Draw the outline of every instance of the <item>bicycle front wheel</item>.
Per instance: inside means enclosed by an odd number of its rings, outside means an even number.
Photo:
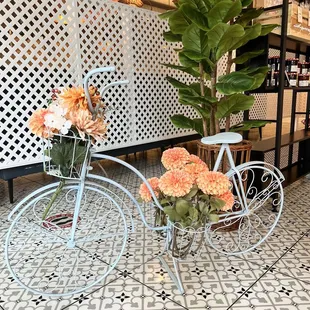
[[[220,253],[229,254],[242,254],[250,251],[254,249],[264,242],[274,229],[280,217],[282,211],[284,198],[282,184],[282,179],[278,171],[273,171],[271,166],[262,162],[250,162],[238,166],[234,169],[228,172],[227,174],[233,186],[233,190],[235,198],[235,203],[231,212],[220,215],[222,222],[207,226],[206,231],[206,239],[209,244]]]
[[[55,201],[50,213],[44,221],[42,215],[56,188],[45,191],[34,197],[30,196],[29,200],[25,200],[25,205],[15,218],[8,232],[5,247],[5,258],[12,275],[21,286],[37,294],[55,296],[64,296],[81,292],[101,282],[111,272],[118,262],[125,248],[128,233],[125,216],[121,208],[121,200],[114,194],[94,183],[86,182],[76,228],[74,244],[69,242],[70,238],[75,202],[79,185],[71,183],[65,186]]]

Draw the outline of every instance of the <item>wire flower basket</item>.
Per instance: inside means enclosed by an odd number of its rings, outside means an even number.
[[[91,141],[89,137],[83,139],[76,135],[73,131],[69,131],[67,135],[59,134],[55,134],[51,137],[43,140],[43,159],[44,169],[46,173],[63,179],[81,179],[83,175],[82,169],[84,165],[88,166],[90,159],[90,153]]]
[[[173,223],[168,220],[168,230],[167,239],[168,253],[174,258],[180,260],[185,260],[189,255],[192,259],[200,255],[204,241],[205,227],[193,228],[195,227],[188,227],[184,228],[180,223]]]

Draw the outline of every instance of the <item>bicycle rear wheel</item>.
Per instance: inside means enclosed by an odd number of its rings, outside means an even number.
[[[229,254],[242,254],[254,249],[264,242],[274,229],[280,217],[282,211],[284,198],[282,184],[282,178],[279,171],[272,171],[272,166],[261,162],[250,162],[238,166],[233,170],[229,171],[227,175],[233,185],[233,189],[235,197],[235,203],[231,212],[220,215],[223,222],[216,224],[208,225],[206,229],[206,239],[209,244],[220,253]],[[276,208],[278,212],[271,212]]]
[[[36,196],[25,200],[25,206],[17,215],[9,229],[5,245],[5,256],[7,264],[15,280],[23,287],[37,294],[56,296],[64,296],[81,292],[101,282],[114,268],[118,262],[124,250],[128,233],[126,219],[121,207],[122,201],[113,193],[94,183],[86,182],[77,224],[74,247],[69,243],[76,196],[79,185],[72,183],[63,188],[54,204],[51,212],[46,219],[42,221],[42,214],[49,200],[56,188],[44,190]]]

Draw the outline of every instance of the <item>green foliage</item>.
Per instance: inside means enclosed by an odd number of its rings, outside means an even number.
[[[58,166],[62,174],[63,177],[69,177],[71,168],[75,165],[82,164],[84,160],[87,155],[87,147],[80,145],[76,145],[74,149],[74,143],[63,142],[54,144],[50,151],[50,156],[52,160],[52,163]]]
[[[179,92],[179,103],[190,106],[198,113],[199,118],[191,119],[182,115],[175,115],[170,118],[176,127],[181,128],[193,129],[203,136],[208,134],[207,130],[210,123],[214,124],[215,120],[210,118],[215,115],[216,119],[227,118],[233,113],[249,109],[253,104],[253,97],[246,97],[243,93],[257,88],[263,83],[267,71],[263,68],[253,69],[246,68],[238,72],[230,72],[230,68],[233,63],[240,64],[246,64],[248,60],[259,55],[264,51],[255,51],[255,45],[252,50],[232,59],[231,53],[257,37],[266,35],[278,25],[262,25],[258,23],[251,25],[251,20],[262,15],[263,9],[246,8],[251,4],[253,0],[178,0],[177,9],[161,14],[160,18],[168,20],[170,30],[164,33],[164,38],[169,42],[182,42],[183,48],[176,50],[181,65],[169,64],[163,65],[189,74],[196,78],[198,82],[188,85],[170,77],[166,78]],[[217,67],[218,63],[226,53],[229,53],[228,71],[226,75],[217,77]],[[219,100],[216,92],[226,96]],[[211,80],[211,87],[206,86],[206,80]],[[243,126],[250,126],[249,122]]]
[[[232,126],[230,130],[233,132],[237,132],[250,130],[252,128],[256,128],[263,127],[267,124],[271,122],[269,121],[251,120],[249,121],[244,121],[236,125]]]

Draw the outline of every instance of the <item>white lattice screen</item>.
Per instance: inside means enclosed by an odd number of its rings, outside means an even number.
[[[27,121],[33,111],[45,105],[51,89],[63,85],[80,83],[84,74],[92,68],[111,65],[116,66],[116,73],[96,77],[92,82],[99,87],[110,81],[128,78],[131,85],[111,90],[105,99],[110,105],[110,111],[107,118],[110,123],[108,139],[97,147],[99,151],[114,149],[192,134],[192,131],[175,129],[168,118],[175,113],[184,113],[190,116],[195,115],[191,108],[180,105],[177,100],[177,91],[171,87],[165,79],[166,75],[171,75],[185,82],[190,82],[192,77],[164,67],[159,64],[178,62],[173,47],[162,39],[162,32],[168,29],[166,22],[159,19],[157,13],[105,0],[58,0],[4,0],[0,8],[1,16],[1,37],[0,54],[2,71],[0,90],[1,95],[0,162],[0,169],[41,162],[40,140],[31,135],[27,127]],[[234,118],[233,123],[242,120],[242,113]],[[223,61],[219,71],[220,75],[226,67]]]

